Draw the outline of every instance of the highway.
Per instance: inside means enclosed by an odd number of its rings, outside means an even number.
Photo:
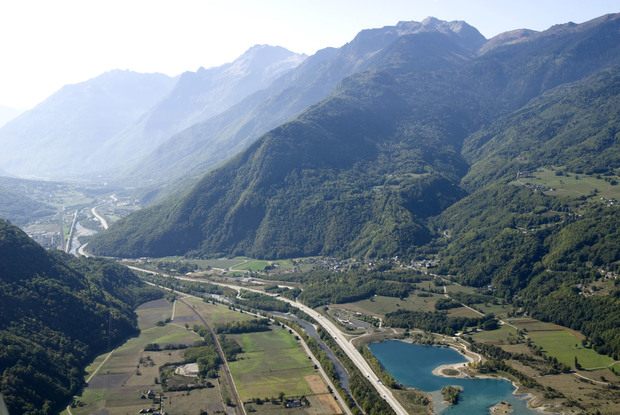
[[[230,284],[211,281],[201,281],[217,285],[229,287],[238,291],[242,289],[272,296],[280,300],[288,303],[292,306],[300,309],[313,318],[334,338],[342,349],[364,375],[365,374],[378,392],[388,403],[397,415],[407,415],[406,411],[393,395],[390,389],[383,384],[362,356],[360,352],[349,342],[341,331],[326,317],[300,302],[266,293],[262,291]],[[171,276],[131,266],[127,268],[139,271],[156,274]],[[202,282],[194,278],[172,276],[177,279],[195,282]]]
[[[96,212],[96,207],[91,208],[91,213],[99,220],[101,224],[104,229],[108,229],[108,225],[107,222],[104,217],[103,217]],[[99,206],[101,206],[100,204]]]
[[[382,397],[387,401],[396,413],[406,415],[407,413],[393,395],[390,389],[384,385],[376,375],[357,349],[349,342],[341,331],[327,318],[321,314],[319,314],[314,310],[298,302],[278,297],[280,299],[287,302],[293,306],[298,308],[314,318],[337,342],[362,373],[366,375]]]

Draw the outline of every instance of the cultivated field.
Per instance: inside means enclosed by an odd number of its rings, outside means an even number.
[[[428,297],[420,297],[414,294],[402,300],[397,298],[392,297],[376,296],[369,299],[359,301],[350,303],[330,305],[330,307],[347,309],[356,312],[360,312],[364,314],[368,314],[383,318],[388,313],[396,311],[400,309],[419,311],[435,311],[434,304],[440,298],[446,298],[441,294],[432,294]]]
[[[146,303],[137,309],[141,331],[139,336],[128,340],[112,352],[98,357],[87,369],[89,385],[76,400],[79,404],[71,411],[76,415],[97,413],[118,414],[137,413],[143,409],[159,410],[157,399],[143,399],[142,395],[151,390],[157,395],[163,391],[159,382],[159,367],[164,364],[182,362],[184,350],[143,351],[147,344],[157,343],[163,346],[170,344],[190,344],[199,338],[185,326],[202,325],[194,313],[194,309],[211,325],[256,318],[250,315],[231,310],[228,306],[210,304],[196,298],[182,298],[189,306],[177,301],[174,305],[162,299]],[[277,328],[269,332],[228,335],[242,345],[243,351],[235,362],[230,362],[230,369],[242,399],[248,401],[252,398],[276,398],[274,403],[249,404],[258,414],[289,413],[293,410],[285,408],[277,398],[282,391],[287,397],[307,397],[309,405],[293,411],[311,414],[340,414],[341,410],[311,362],[294,336],[284,329]],[[218,379],[209,379],[213,387],[189,391],[165,392],[163,403],[165,412],[177,414],[197,414],[202,409],[212,414],[225,410],[223,399],[231,394]],[[189,384],[193,378],[187,378]]]
[[[154,379],[159,376],[158,367],[166,363],[182,361],[182,350],[151,352],[144,352],[146,344],[155,343],[161,344],[178,343],[189,344],[199,339],[196,334],[175,323],[158,326],[156,322],[171,316],[172,305],[164,300],[157,300],[146,304],[137,309],[141,331],[139,336],[130,339],[111,353],[100,356],[86,369],[88,386],[77,400],[82,404],[71,410],[74,415],[91,414],[103,408],[110,414],[136,413],[142,409],[159,408],[152,401],[139,398],[148,390],[160,393],[161,387]],[[220,402],[219,392],[213,388],[194,392],[197,396],[217,396],[216,402]],[[184,399],[177,399],[180,406]]]
[[[246,401],[253,398],[277,397],[281,391],[287,396],[312,395],[312,390],[305,377],[316,373],[314,367],[295,338],[285,329],[275,329],[269,332],[249,333],[230,336],[242,345],[243,353],[239,355],[237,360],[229,364],[236,385],[242,400]]]
[[[526,335],[538,346],[542,347],[543,353],[556,358],[561,362],[571,367],[575,367],[574,362],[576,357],[581,366],[585,369],[607,368],[615,362],[608,356],[600,355],[592,349],[582,346],[583,335],[563,327],[548,323],[527,319],[513,319],[509,321],[518,328],[527,330]]]

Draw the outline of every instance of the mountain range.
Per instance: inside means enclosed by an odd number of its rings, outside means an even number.
[[[542,33],[519,32],[487,42],[476,30],[462,22],[439,22],[433,19],[363,32],[355,39],[381,46],[363,71],[342,79],[327,98],[308,108],[297,117],[269,131],[228,162],[207,175],[184,197],[177,197],[126,218],[92,241],[90,247],[97,254],[128,256],[196,255],[200,256],[243,255],[266,258],[317,255],[385,257],[410,254],[434,238],[427,219],[440,214],[444,209],[491,182],[514,177],[519,166],[530,169],[558,162],[570,169],[598,163],[597,171],[613,172],[617,163],[615,88],[610,88],[598,104],[606,111],[595,111],[584,102],[578,109],[555,103],[559,115],[554,120],[540,119],[545,100],[571,101],[581,91],[613,85],[620,58],[618,47],[619,15],[610,15],[580,25],[568,24],[553,27]],[[608,122],[610,138],[602,139],[595,150],[586,136],[573,134],[573,147],[564,148],[565,143],[539,133],[571,117],[579,120],[578,126],[588,132],[604,121]],[[526,141],[504,139],[507,130],[518,129],[525,112],[539,121],[538,134]],[[337,54],[351,56],[348,50],[362,50],[354,40]],[[528,163],[514,160],[520,153]],[[549,155],[564,152],[565,157]]]
[[[0,167],[10,173],[18,176],[54,179],[84,179],[103,172],[107,177],[128,163],[148,154],[171,135],[193,124],[223,111],[248,95],[269,85],[271,81],[300,63],[306,56],[291,53],[282,47],[254,46],[232,63],[209,69],[200,68],[197,72],[187,72],[175,78],[160,74],[146,74],[115,70],[78,84],[65,86],[33,109],[24,113],[0,129]]]
[[[452,38],[457,39],[454,43],[469,41],[471,45],[461,51],[469,56],[486,40],[476,30],[462,22],[449,23],[430,18],[422,22],[402,22],[395,26],[361,31],[351,42],[340,48],[328,48],[319,51],[294,69],[277,79],[266,89],[256,92],[218,116],[194,125],[171,138],[130,168],[122,176],[122,183],[157,184],[169,184],[171,178],[180,178],[188,176],[199,177],[207,170],[238,153],[263,134],[294,117],[312,105],[327,97],[341,80],[353,74],[379,67],[383,62],[388,47],[401,36],[431,32],[441,32]],[[420,69],[441,63],[427,60],[420,49],[420,59],[411,63]]]
[[[161,98],[173,86],[174,80],[166,75],[158,74],[138,74],[133,72],[116,70],[108,72],[88,82],[71,85],[67,85],[31,110],[27,111],[0,129],[0,166],[11,174],[27,177],[75,177],[92,171],[86,159],[92,153],[106,140],[129,126],[145,111]]]
[[[326,255],[342,258],[393,258],[404,264],[416,258],[432,258],[439,262],[436,272],[462,284],[487,289],[535,318],[568,327],[585,335],[595,351],[620,359],[620,292],[617,288],[620,274],[620,220],[617,185],[620,180],[620,13],[579,24],[557,25],[542,32],[516,31],[485,42],[462,22],[443,23],[432,29],[390,36],[394,27],[359,34],[374,39],[388,39],[364,70],[342,78],[327,97],[261,136],[233,158],[208,172],[184,195],[176,195],[120,220],[88,242],[94,254],[127,257],[182,255],[189,257],[246,256],[269,259]],[[586,296],[580,288],[600,279],[612,279],[610,292]]]

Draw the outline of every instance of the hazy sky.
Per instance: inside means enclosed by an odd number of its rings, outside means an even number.
[[[319,49],[330,46],[339,47],[349,41],[362,29],[392,25],[405,20],[420,21],[431,15],[443,20],[463,20],[474,26],[488,38],[505,31],[520,28],[544,30],[551,25],[570,21],[580,23],[607,13],[620,12],[620,0],[1,0],[0,9],[0,104],[22,108],[32,107],[66,84],[81,82],[112,69],[128,69],[140,72],[160,72],[173,75],[189,70],[220,65],[234,59],[254,44],[267,44],[283,46],[293,51],[311,55]]]

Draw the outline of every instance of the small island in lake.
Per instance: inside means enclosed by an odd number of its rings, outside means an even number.
[[[444,401],[452,405],[458,404],[459,398],[459,397],[461,390],[460,388],[449,385],[447,385],[443,387],[442,386],[441,393],[443,395]]]

